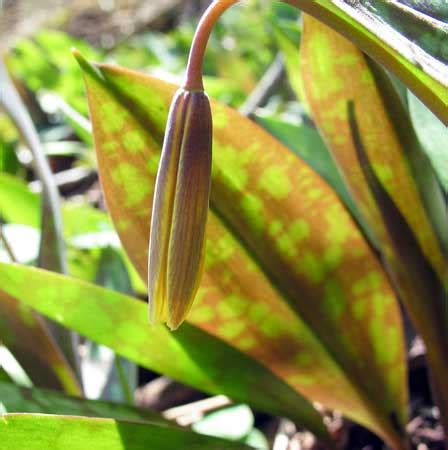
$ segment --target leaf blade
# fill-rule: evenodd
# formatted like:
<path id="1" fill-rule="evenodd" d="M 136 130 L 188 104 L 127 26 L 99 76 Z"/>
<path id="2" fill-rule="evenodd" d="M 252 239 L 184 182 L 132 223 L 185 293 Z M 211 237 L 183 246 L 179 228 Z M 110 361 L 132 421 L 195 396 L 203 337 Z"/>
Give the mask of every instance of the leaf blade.
<path id="1" fill-rule="evenodd" d="M 147 421 L 157 424 L 165 425 L 170 423 L 158 413 L 150 410 L 133 407 L 117 403 L 93 400 L 89 400 L 78 397 L 71 397 L 55 391 L 43 389 L 18 387 L 11 382 L 0 381 L 0 396 L 5 412 L 10 413 L 35 413 L 65 415 L 71 415 L 91 417 L 100 417 L 117 419 L 122 420 L 140 420 Z"/>
<path id="2" fill-rule="evenodd" d="M 307 424 L 313 431 L 325 438 L 326 434 L 319 415 L 306 400 L 285 383 L 274 376 L 271 372 L 242 353 L 188 323 L 175 333 L 171 333 L 163 326 L 148 326 L 145 304 L 125 295 L 87 283 L 39 269 L 14 265 L 0 264 L 1 296 L 6 290 L 10 295 L 20 297 L 21 301 L 55 321 L 99 343 L 110 347 L 117 353 L 141 365 L 211 393 L 224 393 L 242 402 L 251 402 L 261 409 L 280 415 L 292 415 L 296 421 Z M 282 398 L 282 403 L 278 402 L 277 398 Z"/>
<path id="3" fill-rule="evenodd" d="M 188 431 L 166 426 L 158 426 L 148 423 L 136 423 L 104 419 L 94 419 L 82 417 L 74 417 L 50 416 L 27 414 L 13 414 L 0 416 L 0 425 L 4 446 L 10 450 L 17 450 L 25 448 L 32 450 L 58 450 L 62 448 L 69 450 L 82 450 L 90 446 L 98 450 L 143 450 L 149 447 L 170 450 L 176 450 L 180 448 L 190 448 L 196 450 L 208 449 L 213 450 L 248 450 L 252 448 L 242 444 L 233 443 L 221 439 L 203 436 Z"/>
<path id="4" fill-rule="evenodd" d="M 411 125 L 399 99 L 386 76 L 361 53 L 353 44 L 313 18 L 306 16 L 302 49 L 302 73 L 307 97 L 315 120 L 330 148 L 364 217 L 370 225 L 380 245 L 380 249 L 399 293 L 416 327 L 427 343 L 429 358 L 433 366 L 437 385 L 442 386 L 443 374 L 446 369 L 447 342 L 446 325 L 448 318 L 446 307 L 446 282 L 447 264 L 443 234 L 447 227 L 444 201 L 437 203 L 440 192 L 433 173 L 425 170 L 427 162 L 422 156 L 411 130 Z M 441 388 L 441 404 L 446 406 L 448 395 Z M 435 189 L 429 197 L 424 189 L 432 185 Z M 356 111 L 356 126 L 353 125 L 353 111 Z M 440 213 L 435 219 L 433 212 Z"/>
<path id="5" fill-rule="evenodd" d="M 412 62 L 405 56 L 391 46 L 393 38 L 388 30 L 380 26 L 376 31 L 372 27 L 372 23 L 365 19 L 364 15 L 358 16 L 349 4 L 342 1 L 318 0 L 312 2 L 308 0 L 286 0 L 286 2 L 300 9 L 326 24 L 350 40 L 362 50 L 393 73 L 427 105 L 444 123 L 448 125 L 448 96 L 447 81 L 441 83 Z M 384 40 L 377 36 L 377 30 L 379 35 L 383 30 L 388 38 Z M 442 69 L 446 72 L 446 67 L 442 65 Z"/>
<path id="6" fill-rule="evenodd" d="M 214 164 L 212 196 L 212 211 L 209 215 L 206 272 L 191 318 L 195 324 L 259 360 L 310 398 L 340 410 L 374 429 L 399 441 L 389 423 L 389 414 L 376 409 L 396 408 L 396 394 L 400 410 L 404 409 L 406 395 L 400 378 L 404 376 L 405 368 L 402 357 L 401 323 L 395 301 L 381 269 L 339 200 L 320 178 L 286 149 L 249 121 L 234 112 L 214 103 Z M 90 67 L 86 61 L 81 61 L 87 85 L 100 171 L 109 209 L 125 247 L 142 275 L 146 276 L 146 247 L 152 190 L 169 103 L 175 87 L 156 79 L 111 66 Z M 387 311 L 388 338 L 395 343 L 388 349 L 374 337 L 374 326 L 368 332 L 355 317 L 350 305 L 360 300 L 381 325 Z M 395 380 L 381 381 L 391 387 L 389 400 L 375 406 L 376 399 L 386 391 L 371 393 L 362 380 L 371 377 L 373 369 L 379 377 L 390 370 L 378 367 L 395 363 Z M 295 349 L 300 341 L 303 355 L 294 363 L 289 356 L 280 365 L 272 358 L 274 346 L 283 354 L 284 339 L 288 339 L 288 346 Z M 264 328 L 256 318 L 244 313 L 251 303 L 264 303 L 270 309 Z M 369 272 L 374 272 L 374 288 L 361 292 L 356 300 L 352 291 L 353 278 L 370 278 Z M 376 369 L 369 368 L 369 376 L 363 375 L 356 352 L 375 355 Z M 130 132 L 139 134 L 141 146 L 128 148 L 122 137 Z M 139 180 L 145 191 L 132 192 L 128 179 Z M 319 210 L 324 211 L 331 231 L 325 232 L 326 223 L 320 224 Z M 375 310 L 369 296 L 374 292 L 381 307 Z M 350 325 L 341 329 L 338 322 L 341 312 Z M 291 321 L 292 310 L 297 332 L 293 333 L 286 323 Z M 331 384 L 335 379 L 345 394 L 339 395 Z M 326 252 L 329 258 L 336 257 L 333 263 L 317 256 Z M 308 258 L 293 262 L 302 253 Z M 307 215 L 312 208 L 316 210 L 310 220 Z M 271 165 L 275 170 L 262 177 Z M 293 374 L 299 366 L 303 376 Z M 262 254 L 258 244 L 261 239 L 264 243 Z M 275 223 L 277 215 L 281 218 L 280 227 Z M 394 348 L 393 356 L 383 354 Z M 291 180 L 298 181 L 295 191 Z"/>
<path id="7" fill-rule="evenodd" d="M 32 381 L 39 386 L 61 390 L 73 395 L 80 395 L 79 385 L 74 373 L 70 368 L 67 361 L 49 332 L 45 323 L 40 316 L 20 303 L 15 299 L 7 295 L 2 295 L 0 299 L 0 336 L 3 343 L 14 355 Z"/>

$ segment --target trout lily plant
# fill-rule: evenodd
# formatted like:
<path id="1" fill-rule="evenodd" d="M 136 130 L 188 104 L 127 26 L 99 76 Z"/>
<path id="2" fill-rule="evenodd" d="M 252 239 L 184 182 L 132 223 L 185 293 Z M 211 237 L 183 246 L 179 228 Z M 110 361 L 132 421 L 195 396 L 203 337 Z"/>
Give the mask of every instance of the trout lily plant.
<path id="1" fill-rule="evenodd" d="M 288 418 L 312 432 L 327 449 L 338 445 L 324 421 L 322 411 L 334 410 L 374 432 L 393 450 L 410 449 L 407 353 L 403 322 L 405 316 L 425 342 L 432 392 L 446 434 L 448 427 L 448 213 L 446 201 L 447 184 L 439 163 L 446 160 L 447 147 L 436 150 L 421 137 L 425 129 L 414 128 L 411 119 L 417 101 L 440 131 L 448 123 L 447 12 L 443 2 L 405 1 L 285 0 L 303 12 L 300 49 L 284 47 L 288 74 L 296 94 L 323 138 L 329 170 L 317 161 L 318 146 L 298 156 L 255 123 L 234 110 L 208 98 L 202 80 L 207 43 L 218 18 L 238 0 L 214 0 L 197 26 L 183 84 L 180 88 L 160 79 L 113 65 L 90 63 L 75 49 L 86 87 L 99 173 L 109 214 L 130 262 L 147 285 L 149 317 L 145 305 L 128 294 L 130 290 L 112 289 L 104 279 L 103 287 L 38 268 L 0 262 L 1 339 L 24 368 L 36 388 L 21 395 L 6 374 L 0 384 L 0 403 L 7 410 L 0 423 L 3 448 L 10 450 L 105 448 L 112 449 L 246 449 L 247 444 L 200 435 L 171 423 L 157 413 L 122 405 L 122 409 L 66 395 L 84 396 L 75 365 L 42 316 L 105 346 L 133 362 L 211 394 L 220 394 L 273 415 Z M 21 122 L 4 87 L 14 89 L 3 74 L 0 100 L 20 128 Z M 101 212 L 90 210 L 76 217 L 97 220 Z M 0 195 L 0 214 L 8 220 L 7 210 Z M 11 179 L 0 177 L 0 186 L 12 185 Z M 49 396 L 48 407 L 36 399 Z"/>

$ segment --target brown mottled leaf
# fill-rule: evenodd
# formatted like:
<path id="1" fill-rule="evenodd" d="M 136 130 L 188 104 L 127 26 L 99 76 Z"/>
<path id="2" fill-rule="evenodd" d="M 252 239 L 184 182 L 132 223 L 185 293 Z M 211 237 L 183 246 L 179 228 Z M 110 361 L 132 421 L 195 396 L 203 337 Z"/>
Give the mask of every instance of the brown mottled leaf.
<path id="1" fill-rule="evenodd" d="M 278 142 L 251 122 L 232 110 L 213 103 L 214 132 L 213 180 L 205 272 L 190 321 L 254 358 L 307 397 L 334 408 L 372 428 L 398 449 L 402 441 L 393 423 L 405 424 L 406 418 L 405 363 L 400 315 L 394 295 L 382 270 L 364 239 L 336 195 L 320 177 Z M 110 66 L 95 68 L 80 60 L 87 85 L 101 178 L 109 209 L 124 245 L 142 276 L 146 278 L 147 248 L 153 188 L 168 109 L 175 87 L 162 81 Z"/>
<path id="2" fill-rule="evenodd" d="M 420 13 L 405 6 L 394 0 L 360 1 L 336 0 L 284 0 L 288 3 L 300 9 L 340 33 L 355 44 L 372 58 L 392 72 L 420 98 L 444 123 L 448 125 L 448 70 L 445 60 L 444 47 L 448 34 L 447 25 L 427 17 L 421 17 Z M 413 32 L 417 32 L 417 38 Z"/>
<path id="3" fill-rule="evenodd" d="M 363 214 L 374 231 L 395 283 L 414 323 L 426 342 L 428 349 L 428 357 L 433 369 L 434 382 L 441 408 L 448 413 L 448 392 L 445 381 L 448 370 L 448 314 L 446 290 L 447 262 L 435 223 L 430 220 L 438 208 L 436 200 L 440 192 L 433 191 L 430 199 L 421 189 L 433 183 L 434 173 L 425 172 L 424 185 L 416 183 L 427 162 L 422 158 L 416 165 L 416 150 L 410 123 L 403 108 L 387 81 L 354 45 L 311 17 L 306 17 L 302 47 L 302 75 L 308 101 L 316 121 L 344 175 L 349 187 Z M 446 218 L 442 217 L 438 227 L 447 229 Z M 432 209 L 428 209 L 429 204 L 426 200 L 433 201 Z"/>

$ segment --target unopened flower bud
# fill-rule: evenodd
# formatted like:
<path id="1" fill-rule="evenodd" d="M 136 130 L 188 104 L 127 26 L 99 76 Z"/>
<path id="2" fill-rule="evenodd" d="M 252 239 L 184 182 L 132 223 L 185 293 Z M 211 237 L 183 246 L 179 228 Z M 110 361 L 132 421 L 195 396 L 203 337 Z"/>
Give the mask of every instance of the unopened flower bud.
<path id="1" fill-rule="evenodd" d="M 185 319 L 192 305 L 201 279 L 205 247 L 205 232 L 209 202 L 211 175 L 212 145 L 212 119 L 210 105 L 207 95 L 201 90 L 193 90 L 179 89 L 174 98 L 170 110 L 156 183 L 153 206 L 149 248 L 149 271 L 148 278 L 150 319 L 151 323 L 164 322 L 172 329 L 176 329 Z"/>

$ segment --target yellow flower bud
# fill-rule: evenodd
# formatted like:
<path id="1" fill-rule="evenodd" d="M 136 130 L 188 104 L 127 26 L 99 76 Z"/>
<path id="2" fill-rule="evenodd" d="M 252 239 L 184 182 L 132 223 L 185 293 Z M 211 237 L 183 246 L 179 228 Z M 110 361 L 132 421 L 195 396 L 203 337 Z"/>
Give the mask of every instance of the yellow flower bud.
<path id="1" fill-rule="evenodd" d="M 205 247 L 205 232 L 209 201 L 211 174 L 212 146 L 212 119 L 210 105 L 207 95 L 202 90 L 193 90 L 179 89 L 174 98 L 170 109 L 159 169 L 157 176 L 152 215 L 149 249 L 149 267 L 148 278 L 150 319 L 151 323 L 164 322 L 172 329 L 176 329 L 185 319 L 192 305 L 201 279 Z"/>

